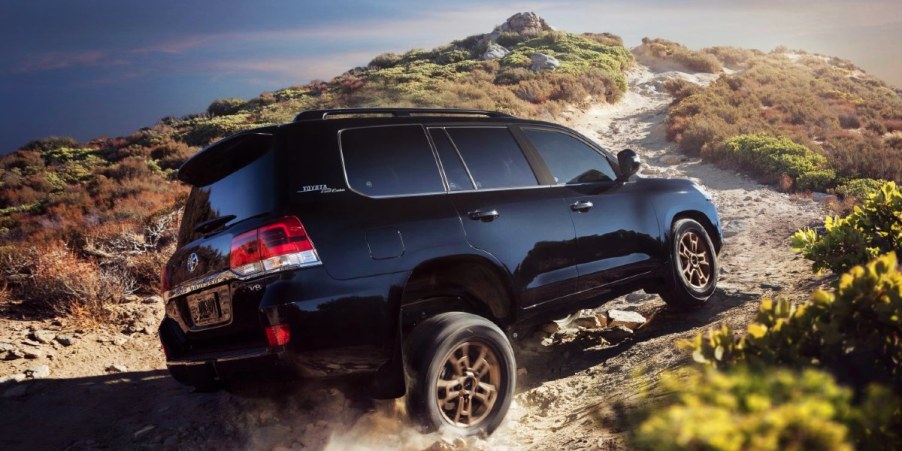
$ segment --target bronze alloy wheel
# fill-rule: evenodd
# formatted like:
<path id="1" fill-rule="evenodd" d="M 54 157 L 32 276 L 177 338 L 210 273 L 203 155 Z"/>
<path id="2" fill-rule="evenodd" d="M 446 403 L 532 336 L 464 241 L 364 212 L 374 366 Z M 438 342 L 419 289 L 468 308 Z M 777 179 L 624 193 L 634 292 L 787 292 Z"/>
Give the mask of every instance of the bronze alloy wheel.
<path id="1" fill-rule="evenodd" d="M 498 359 L 494 352 L 487 344 L 477 341 L 469 341 L 461 344 L 450 352 L 445 359 L 444 365 L 436 381 L 436 395 L 441 414 L 448 422 L 456 426 L 469 428 L 477 425 L 488 417 L 498 397 L 498 391 L 502 376 Z"/>
<path id="2" fill-rule="evenodd" d="M 688 285 L 697 290 L 703 290 L 710 281 L 712 274 L 712 254 L 705 240 L 694 231 L 690 230 L 684 233 L 680 238 L 678 248 L 679 260 L 679 268 L 681 276 Z"/>

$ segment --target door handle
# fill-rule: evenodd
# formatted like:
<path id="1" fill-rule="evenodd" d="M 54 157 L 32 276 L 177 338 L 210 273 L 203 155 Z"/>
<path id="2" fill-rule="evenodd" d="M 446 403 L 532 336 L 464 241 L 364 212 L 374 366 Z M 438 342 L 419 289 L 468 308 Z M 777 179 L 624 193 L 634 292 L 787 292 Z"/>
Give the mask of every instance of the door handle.
<path id="1" fill-rule="evenodd" d="M 499 216 L 499 212 L 495 209 L 481 211 L 483 210 L 476 210 L 468 212 L 469 217 L 474 220 L 479 220 L 485 222 L 489 222 L 495 220 Z"/>
<path id="2" fill-rule="evenodd" d="M 593 207 L 593 203 L 590 201 L 578 201 L 570 205 L 571 210 L 578 212 L 585 212 Z"/>

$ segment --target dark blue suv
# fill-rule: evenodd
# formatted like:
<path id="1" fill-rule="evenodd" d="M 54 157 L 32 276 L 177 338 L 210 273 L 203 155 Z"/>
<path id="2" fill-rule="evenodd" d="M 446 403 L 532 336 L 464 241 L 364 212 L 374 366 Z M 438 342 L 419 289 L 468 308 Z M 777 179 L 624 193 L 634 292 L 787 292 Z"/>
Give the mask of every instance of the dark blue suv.
<path id="1" fill-rule="evenodd" d="M 555 124 L 484 111 L 416 109 L 306 110 L 291 123 L 238 133 L 203 149 L 181 167 L 178 178 L 192 187 L 182 219 L 177 250 L 162 272 L 167 312 L 159 330 L 171 374 L 181 382 L 207 390 L 238 376 L 285 369 L 309 378 L 371 371 L 374 397 L 406 396 L 411 415 L 428 428 L 448 427 L 462 434 L 490 432 L 502 421 L 514 392 L 516 363 L 507 335 L 639 289 L 657 293 L 674 308 L 698 308 L 715 290 L 722 237 L 718 215 L 709 197 L 689 180 L 637 178 L 639 159 L 631 149 L 614 155 L 574 131 Z"/>

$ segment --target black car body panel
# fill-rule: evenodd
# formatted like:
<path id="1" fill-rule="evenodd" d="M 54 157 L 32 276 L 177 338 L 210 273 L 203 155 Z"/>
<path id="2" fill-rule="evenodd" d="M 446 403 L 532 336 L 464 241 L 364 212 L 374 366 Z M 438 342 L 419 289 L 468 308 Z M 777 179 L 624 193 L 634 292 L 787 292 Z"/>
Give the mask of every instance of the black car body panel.
<path id="1" fill-rule="evenodd" d="M 258 367 L 249 361 L 293 368 L 310 377 L 379 369 L 396 358 L 404 332 L 429 314 L 463 308 L 480 313 L 507 330 L 551 319 L 576 308 L 598 305 L 615 296 L 641 288 L 653 291 L 670 280 L 670 227 L 676 219 L 689 216 L 703 223 L 719 250 L 722 238 L 719 219 L 710 198 L 690 181 L 622 177 L 616 158 L 581 135 L 558 125 L 490 113 L 467 116 L 444 111 L 420 115 L 400 112 L 389 117 L 322 118 L 319 113 L 303 114 L 293 123 L 243 133 L 211 145 L 186 162 L 179 172 L 180 179 L 192 185 L 176 251 L 165 268 L 167 314 L 159 331 L 173 376 L 186 383 L 205 377 L 226 378 L 233 372 Z M 298 218 L 313 249 L 287 264 L 250 273 L 235 270 L 235 242 L 284 217 Z M 587 170 L 547 157 L 559 141 L 601 166 Z M 274 346 L 265 328 L 287 323 L 291 340 Z"/>

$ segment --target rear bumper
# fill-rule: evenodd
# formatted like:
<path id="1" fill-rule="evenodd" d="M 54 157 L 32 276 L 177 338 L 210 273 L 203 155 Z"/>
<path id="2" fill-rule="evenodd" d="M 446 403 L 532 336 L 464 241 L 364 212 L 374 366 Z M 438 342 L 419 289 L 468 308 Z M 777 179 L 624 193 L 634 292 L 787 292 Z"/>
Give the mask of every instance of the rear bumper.
<path id="1" fill-rule="evenodd" d="M 231 380 L 239 379 L 245 376 L 259 377 L 267 374 L 293 374 L 292 366 L 286 363 L 284 346 L 277 348 L 264 348 L 214 354 L 193 356 L 189 358 L 169 360 L 167 366 L 170 373 L 180 383 L 197 386 L 206 385 L 216 381 Z"/>

